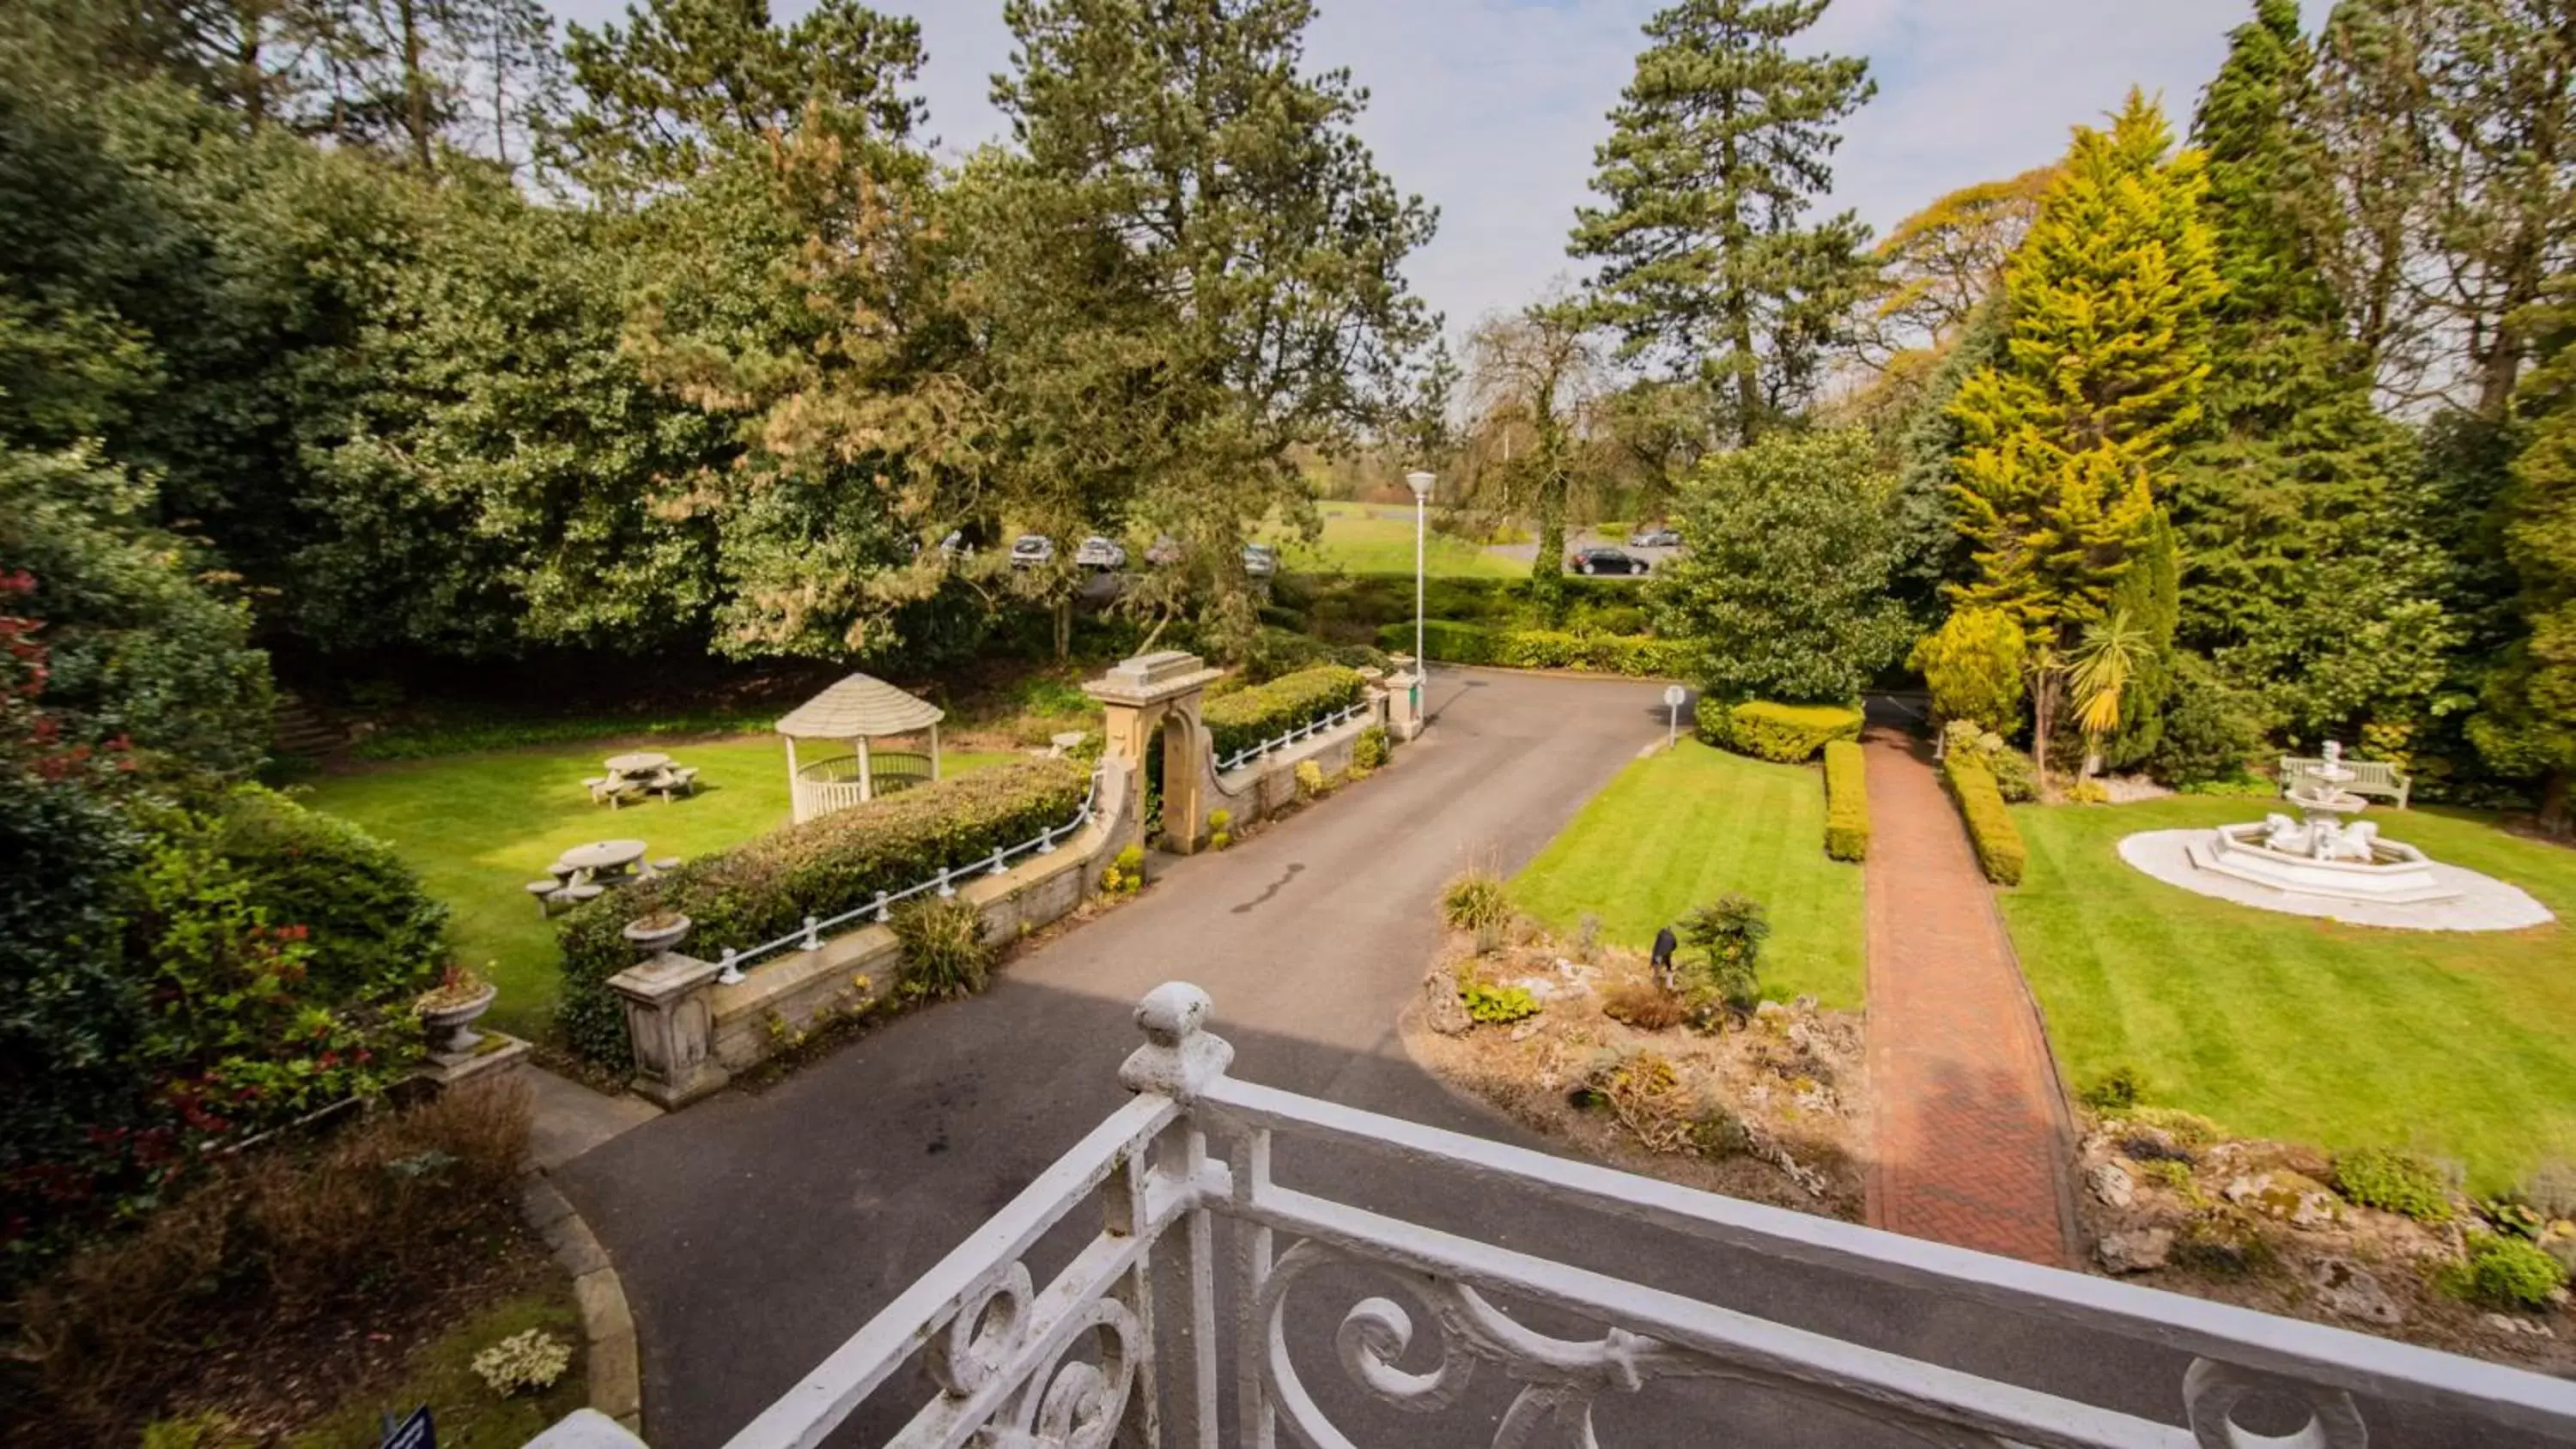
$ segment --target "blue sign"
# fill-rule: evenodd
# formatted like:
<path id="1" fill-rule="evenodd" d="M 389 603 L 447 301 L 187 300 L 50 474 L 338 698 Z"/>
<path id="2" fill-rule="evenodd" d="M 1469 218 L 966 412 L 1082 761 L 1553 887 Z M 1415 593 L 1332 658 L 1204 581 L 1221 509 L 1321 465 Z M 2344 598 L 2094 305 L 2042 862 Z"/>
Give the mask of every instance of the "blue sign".
<path id="1" fill-rule="evenodd" d="M 384 1415 L 386 1427 L 379 1449 L 435 1449 L 436 1439 L 434 1424 L 430 1409 L 424 1405 L 415 1410 L 397 1426 L 392 1423 L 390 1414 Z"/>

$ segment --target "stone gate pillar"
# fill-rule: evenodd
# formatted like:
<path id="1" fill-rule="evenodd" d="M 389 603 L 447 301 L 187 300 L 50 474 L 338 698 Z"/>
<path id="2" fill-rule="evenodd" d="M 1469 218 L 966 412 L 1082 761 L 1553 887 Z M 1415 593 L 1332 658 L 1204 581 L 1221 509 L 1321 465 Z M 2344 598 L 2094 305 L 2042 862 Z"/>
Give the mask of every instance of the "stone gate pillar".
<path id="1" fill-rule="evenodd" d="M 1127 762 L 1140 795 L 1146 781 L 1147 750 L 1162 747 L 1167 721 L 1180 719 L 1185 736 L 1179 757 L 1165 759 L 1163 774 L 1163 816 L 1168 837 L 1184 853 L 1194 847 L 1203 816 L 1201 781 L 1206 772 L 1204 727 L 1200 721 L 1200 701 L 1205 689 L 1222 672 L 1206 666 L 1199 657 L 1182 651 L 1160 651 L 1124 660 L 1082 688 L 1105 707 L 1104 755 Z M 1145 813 L 1140 804 L 1133 817 L 1141 823 Z"/>

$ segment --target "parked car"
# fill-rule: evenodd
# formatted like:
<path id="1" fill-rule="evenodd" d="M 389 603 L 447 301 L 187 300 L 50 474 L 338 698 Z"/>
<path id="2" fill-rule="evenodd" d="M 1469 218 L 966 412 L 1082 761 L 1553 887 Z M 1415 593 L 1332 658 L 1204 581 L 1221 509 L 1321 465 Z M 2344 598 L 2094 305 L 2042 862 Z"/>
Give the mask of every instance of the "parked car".
<path id="1" fill-rule="evenodd" d="M 965 538 L 962 530 L 952 530 L 941 541 L 939 547 L 943 555 L 952 558 L 973 556 L 975 550 L 974 545 Z"/>
<path id="2" fill-rule="evenodd" d="M 1169 534 L 1161 534 L 1146 549 L 1146 560 L 1156 567 L 1167 567 L 1179 562 L 1183 556 L 1183 548 L 1179 541 Z"/>
<path id="3" fill-rule="evenodd" d="M 1628 537 L 1627 546 L 1633 548 L 1672 548 L 1681 545 L 1681 536 L 1677 529 L 1660 525 L 1640 528 Z"/>
<path id="4" fill-rule="evenodd" d="M 1075 552 L 1074 561 L 1077 566 L 1100 570 L 1122 570 L 1128 561 L 1126 551 L 1122 545 L 1105 537 L 1093 536 L 1083 540 Z"/>
<path id="5" fill-rule="evenodd" d="M 1246 574 L 1255 579 L 1265 579 L 1274 575 L 1277 568 L 1277 558 L 1273 549 L 1266 545 L 1254 543 L 1245 545 L 1241 554 Z"/>
<path id="6" fill-rule="evenodd" d="M 1569 556 L 1568 567 L 1571 571 L 1587 575 L 1613 574 L 1640 575 L 1650 572 L 1649 562 L 1614 547 L 1594 547 L 1580 550 Z"/>
<path id="7" fill-rule="evenodd" d="M 1043 535 L 1021 535 L 1013 544 L 1010 553 L 1010 562 L 1015 567 L 1039 567 L 1051 563 L 1055 556 L 1055 546 L 1052 540 Z"/>

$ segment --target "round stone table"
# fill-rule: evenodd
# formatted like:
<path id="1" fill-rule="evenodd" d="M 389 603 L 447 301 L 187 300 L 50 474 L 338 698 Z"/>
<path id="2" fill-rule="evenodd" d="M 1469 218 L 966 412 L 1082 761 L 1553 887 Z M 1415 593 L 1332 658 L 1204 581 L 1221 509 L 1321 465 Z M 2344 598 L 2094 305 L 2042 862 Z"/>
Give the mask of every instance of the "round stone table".
<path id="1" fill-rule="evenodd" d="M 569 848 L 559 858 L 559 864 L 578 872 L 590 873 L 620 870 L 642 860 L 648 845 L 642 840 L 625 839 L 594 842 Z"/>

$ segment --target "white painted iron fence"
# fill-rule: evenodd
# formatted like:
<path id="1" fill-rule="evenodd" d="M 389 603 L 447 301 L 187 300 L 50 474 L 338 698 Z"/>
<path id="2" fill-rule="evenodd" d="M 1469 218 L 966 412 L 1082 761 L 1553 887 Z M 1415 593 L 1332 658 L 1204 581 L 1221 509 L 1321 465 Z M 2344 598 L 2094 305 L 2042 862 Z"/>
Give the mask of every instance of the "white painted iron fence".
<path id="1" fill-rule="evenodd" d="M 1422 1413 L 1451 1408 L 1484 1369 L 1513 1393 L 1489 1441 L 1496 1446 L 1595 1446 L 1594 1405 L 1665 1380 L 1708 1379 L 1783 1393 L 1799 1404 L 1853 1413 L 1919 1444 L 2356 1449 L 2370 1441 L 2362 1403 L 2399 1407 L 2466 1429 L 2437 1443 L 2576 1440 L 2576 1384 L 2316 1325 L 1909 1239 L 1552 1157 L 1239 1081 L 1226 1075 L 1233 1048 L 1201 1028 L 1210 1004 L 1197 988 L 1174 982 L 1147 996 L 1135 1014 L 1147 1040 L 1119 1072 L 1135 1096 L 734 1438 L 729 1449 L 800 1449 L 818 1444 L 918 1354 L 936 1391 L 888 1443 L 910 1449 L 1070 1449 L 1074 1446 L 1352 1445 L 1291 1361 L 1286 1304 L 1299 1281 L 1326 1264 L 1360 1265 L 1415 1300 L 1429 1324 L 1390 1297 L 1361 1298 L 1331 1335 L 1350 1385 L 1327 1385 L 1343 1404 L 1369 1399 Z M 1275 1135 L 1360 1147 L 1475 1194 L 1509 1189 L 1699 1240 L 1716 1260 L 1746 1253 L 1921 1291 L 1942 1305 L 2122 1337 L 2189 1360 L 2177 1381 L 2153 1392 L 2188 1428 L 1976 1375 L 1397 1219 L 1279 1184 L 1270 1171 Z M 1042 1290 L 1024 1261 L 1043 1236 L 1091 1200 L 1102 1226 Z M 2233 1420 L 2257 1399 L 2295 1407 L 2308 1421 L 2289 1438 L 2255 1437 Z M 1559 1337 L 1529 1327 L 1497 1306 L 1496 1297 L 1591 1323 L 1597 1336 Z M 1719 1423 L 1639 1443 L 1732 1443 Z M 1232 1263 L 1217 1262 L 1214 1219 L 1231 1219 Z M 1216 1289 L 1231 1274 L 1233 1312 L 1219 1320 Z"/>
<path id="2" fill-rule="evenodd" d="M 956 882 L 980 875 L 1003 875 L 1014 858 L 1053 853 L 1058 843 L 1083 828 L 1093 818 L 1102 785 L 1102 770 L 1095 768 L 1082 802 L 1066 824 L 1048 828 L 1029 840 L 997 850 L 959 866 L 948 867 L 899 892 L 878 891 L 870 901 L 830 917 L 806 916 L 799 930 L 746 949 L 724 948 L 719 980 L 729 985 L 741 981 L 741 968 L 780 950 L 819 950 L 825 934 L 858 922 L 887 923 L 893 907 L 928 892 L 943 898 L 954 897 Z"/>
<path id="3" fill-rule="evenodd" d="M 1365 700 L 1312 720 L 1294 729 L 1239 751 L 1216 762 L 1215 768 L 1220 774 L 1235 769 L 1246 763 L 1314 736 L 1372 711 L 1374 705 Z"/>

